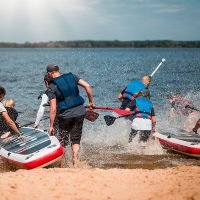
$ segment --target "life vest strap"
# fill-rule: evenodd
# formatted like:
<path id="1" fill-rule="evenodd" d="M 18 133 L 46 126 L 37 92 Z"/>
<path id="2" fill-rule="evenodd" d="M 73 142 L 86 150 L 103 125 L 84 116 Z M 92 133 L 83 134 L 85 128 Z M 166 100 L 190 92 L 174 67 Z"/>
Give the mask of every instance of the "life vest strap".
<path id="1" fill-rule="evenodd" d="M 151 115 L 151 113 L 143 111 L 137 111 L 132 115 L 141 114 L 139 113 L 148 114 L 150 117 Z"/>

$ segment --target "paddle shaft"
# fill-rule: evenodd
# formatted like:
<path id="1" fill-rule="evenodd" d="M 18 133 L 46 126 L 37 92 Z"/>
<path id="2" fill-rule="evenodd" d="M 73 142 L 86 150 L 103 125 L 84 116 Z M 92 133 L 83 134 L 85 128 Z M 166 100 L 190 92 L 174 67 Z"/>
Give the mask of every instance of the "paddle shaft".
<path id="1" fill-rule="evenodd" d="M 153 76 L 160 67 L 165 61 L 164 57 L 162 60 L 156 68 L 152 73 L 150 76 L 153 77 Z"/>
<path id="2" fill-rule="evenodd" d="M 188 109 L 194 110 L 200 112 L 200 110 L 196 108 L 191 107 L 188 105 L 184 107 L 186 108 L 190 108 Z"/>
<path id="3" fill-rule="evenodd" d="M 113 111 L 114 112 L 120 115 L 124 115 L 123 116 L 132 114 L 132 112 L 124 110 L 118 108 L 108 107 L 99 106 L 95 106 L 94 109 L 107 110 Z"/>

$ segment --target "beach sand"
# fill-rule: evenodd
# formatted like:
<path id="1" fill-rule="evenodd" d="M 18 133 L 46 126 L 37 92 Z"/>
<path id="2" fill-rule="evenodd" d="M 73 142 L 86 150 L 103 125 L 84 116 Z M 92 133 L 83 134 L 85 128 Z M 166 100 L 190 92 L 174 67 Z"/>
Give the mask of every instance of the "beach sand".
<path id="1" fill-rule="evenodd" d="M 129 200 L 151 200 L 156 199 L 163 200 L 167 199 L 168 200 L 196 200 L 200 199 L 200 167 L 196 166 L 180 166 L 178 167 L 152 170 L 140 169 L 114 169 L 82 168 L 47 168 L 36 169 L 28 171 L 24 170 L 18 170 L 14 172 L 4 172 L 0 173 L 0 200 L 6 200 L 61 200 L 59 199 L 68 200 Z"/>

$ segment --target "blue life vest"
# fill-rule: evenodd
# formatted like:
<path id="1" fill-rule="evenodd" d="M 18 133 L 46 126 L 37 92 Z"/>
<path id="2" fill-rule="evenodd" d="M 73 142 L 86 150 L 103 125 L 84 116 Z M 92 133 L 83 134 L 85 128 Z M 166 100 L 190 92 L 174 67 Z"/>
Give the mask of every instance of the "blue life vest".
<path id="1" fill-rule="evenodd" d="M 136 107 L 133 112 L 136 114 L 134 116 L 137 118 L 142 118 L 151 119 L 152 115 L 151 117 L 151 113 L 153 106 L 152 102 L 147 98 L 142 96 L 140 96 L 135 99 L 136 103 Z"/>
<path id="2" fill-rule="evenodd" d="M 134 100 L 136 94 L 145 88 L 146 88 L 146 85 L 139 80 L 133 80 L 135 81 L 131 81 L 128 85 L 123 96 L 125 98 L 132 100 Z"/>
<path id="3" fill-rule="evenodd" d="M 72 73 L 70 72 L 71 73 L 64 74 L 58 77 L 53 79 L 52 81 L 57 87 L 61 94 L 62 95 L 60 99 L 59 98 L 58 109 L 59 111 L 68 109 L 84 104 L 84 99 L 79 95 L 79 91 L 76 80 L 75 79 Z"/>

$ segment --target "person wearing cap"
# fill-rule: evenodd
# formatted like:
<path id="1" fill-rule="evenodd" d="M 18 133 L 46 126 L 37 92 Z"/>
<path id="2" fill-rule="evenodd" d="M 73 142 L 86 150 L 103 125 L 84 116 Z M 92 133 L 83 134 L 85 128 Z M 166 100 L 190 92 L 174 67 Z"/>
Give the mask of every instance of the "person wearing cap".
<path id="1" fill-rule="evenodd" d="M 140 91 L 146 88 L 147 89 L 150 84 L 151 80 L 151 77 L 148 75 L 143 75 L 140 80 L 134 80 L 128 83 L 127 87 L 118 95 L 118 98 L 122 103 L 120 107 L 120 109 L 124 109 L 123 110 L 127 107 L 128 103 L 135 99 L 138 95 Z"/>
<path id="2" fill-rule="evenodd" d="M 0 85 L 0 116 L 1 120 L 0 133 L 1 138 L 3 139 L 7 138 L 10 134 L 11 133 L 7 131 L 7 130 L 9 128 L 13 133 L 17 133 L 19 135 L 21 134 L 15 123 L 9 115 L 8 111 L 7 110 L 3 104 L 2 101 L 6 93 L 6 90 L 2 87 Z M 2 126 L 5 124 L 7 126 Z M 6 131 L 8 132 L 5 133 L 5 130 Z"/>
<path id="3" fill-rule="evenodd" d="M 129 136 L 129 142 L 132 142 L 132 140 L 138 133 L 139 135 L 139 141 L 146 142 L 151 134 L 151 132 L 155 132 L 156 119 L 154 110 L 153 105 L 149 98 L 149 90 L 147 89 L 143 89 L 143 90 L 139 92 L 138 97 L 136 98 L 128 104 L 126 109 L 125 110 L 129 111 L 133 111 L 133 120 L 131 126 L 131 132 Z"/>
<path id="4" fill-rule="evenodd" d="M 52 79 L 47 90 L 47 96 L 49 97 L 50 105 L 50 122 L 49 133 L 53 135 L 55 131 L 54 128 L 55 116 L 57 115 L 59 127 L 60 130 L 65 130 L 60 132 L 61 134 L 57 137 L 65 148 L 68 142 L 68 137 L 67 133 L 69 134 L 71 142 L 72 154 L 72 160 L 75 167 L 79 163 L 78 155 L 80 148 L 80 144 L 82 133 L 83 123 L 85 114 L 84 99 L 79 95 L 79 91 L 78 86 L 84 88 L 87 94 L 89 102 L 89 108 L 92 109 L 94 108 L 94 103 L 92 89 L 90 85 L 87 82 L 70 72 L 65 74 L 61 74 L 58 66 L 54 64 L 47 65 L 47 72 Z"/>

